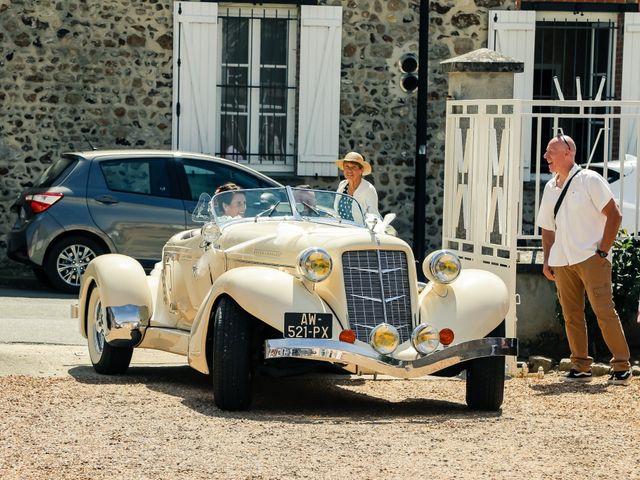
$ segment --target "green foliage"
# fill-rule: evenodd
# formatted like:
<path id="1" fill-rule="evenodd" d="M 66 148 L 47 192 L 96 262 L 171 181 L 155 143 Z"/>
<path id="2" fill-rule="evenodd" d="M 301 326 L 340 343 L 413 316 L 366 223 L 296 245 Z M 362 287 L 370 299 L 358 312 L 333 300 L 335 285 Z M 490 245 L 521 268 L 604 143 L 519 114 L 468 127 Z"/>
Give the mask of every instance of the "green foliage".
<path id="1" fill-rule="evenodd" d="M 623 327 L 636 321 L 638 309 L 638 303 L 640 296 L 640 238 L 628 236 L 623 229 L 618 236 L 614 244 L 614 250 L 612 268 L 612 281 L 613 299 Z M 597 358 L 605 359 L 609 353 L 598 326 L 596 317 L 587 298 L 585 312 L 588 330 L 590 354 Z M 561 307 L 557 300 L 556 305 L 556 315 L 561 324 L 565 325 Z"/>
<path id="2" fill-rule="evenodd" d="M 638 303 L 640 292 L 640 239 L 636 237 L 625 236 L 619 235 L 614 244 L 614 252 L 612 269 L 613 291 L 613 296 L 617 311 L 622 321 L 623 325 L 636 321 L 638 308 Z"/>

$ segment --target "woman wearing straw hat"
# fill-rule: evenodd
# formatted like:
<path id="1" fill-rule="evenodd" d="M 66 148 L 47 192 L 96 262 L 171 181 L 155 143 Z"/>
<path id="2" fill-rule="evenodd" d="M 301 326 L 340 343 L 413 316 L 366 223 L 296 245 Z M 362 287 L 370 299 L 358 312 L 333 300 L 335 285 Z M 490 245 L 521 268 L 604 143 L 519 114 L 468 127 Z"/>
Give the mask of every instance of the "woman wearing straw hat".
<path id="1" fill-rule="evenodd" d="M 364 213 L 371 213 L 380 217 L 378 209 L 378 196 L 375 187 L 362 177 L 371 173 L 372 169 L 370 164 L 364 160 L 363 156 L 356 152 L 351 152 L 346 154 L 343 159 L 336 160 L 336 164 L 340 170 L 344 172 L 345 179 L 340 182 L 336 192 L 347 194 L 356 199 L 363 209 Z M 353 220 L 353 215 L 351 207 L 348 197 L 343 197 L 338 203 L 337 208 L 342 217 L 348 220 Z"/>

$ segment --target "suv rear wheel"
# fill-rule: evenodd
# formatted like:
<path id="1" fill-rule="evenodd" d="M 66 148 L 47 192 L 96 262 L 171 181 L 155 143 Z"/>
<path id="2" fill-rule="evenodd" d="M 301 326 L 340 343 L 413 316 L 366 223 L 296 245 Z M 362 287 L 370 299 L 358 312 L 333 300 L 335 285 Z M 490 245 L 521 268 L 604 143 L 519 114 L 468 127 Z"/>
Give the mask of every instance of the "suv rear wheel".
<path id="1" fill-rule="evenodd" d="M 91 238 L 80 235 L 74 235 L 59 240 L 52 247 L 48 255 L 44 265 L 44 269 L 51 283 L 57 289 L 69 293 L 78 293 L 80 284 L 81 277 L 90 261 L 101 254 L 105 253 L 104 248 L 97 242 Z"/>

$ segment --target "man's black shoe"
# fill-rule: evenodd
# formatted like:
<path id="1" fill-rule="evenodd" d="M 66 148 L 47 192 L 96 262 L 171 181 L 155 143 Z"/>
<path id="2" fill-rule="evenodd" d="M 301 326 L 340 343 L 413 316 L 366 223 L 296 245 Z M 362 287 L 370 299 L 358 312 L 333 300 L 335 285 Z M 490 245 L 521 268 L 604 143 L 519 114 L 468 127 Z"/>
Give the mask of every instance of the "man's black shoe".
<path id="1" fill-rule="evenodd" d="M 565 375 L 562 379 L 563 381 L 572 382 L 590 382 L 592 379 L 592 375 L 591 371 L 583 372 L 578 371 L 574 369 L 571 369 L 568 374 Z"/>
<path id="2" fill-rule="evenodd" d="M 631 369 L 626 371 L 620 371 L 611 373 L 608 380 L 608 384 L 615 385 L 627 385 L 631 382 L 632 374 Z"/>

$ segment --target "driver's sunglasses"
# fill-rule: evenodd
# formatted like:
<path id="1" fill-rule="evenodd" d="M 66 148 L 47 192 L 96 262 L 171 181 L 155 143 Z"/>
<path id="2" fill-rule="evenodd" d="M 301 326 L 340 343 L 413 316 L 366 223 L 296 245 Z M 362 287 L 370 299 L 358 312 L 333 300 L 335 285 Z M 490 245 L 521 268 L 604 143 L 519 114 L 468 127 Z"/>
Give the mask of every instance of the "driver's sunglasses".
<path id="1" fill-rule="evenodd" d="M 564 134 L 557 134 L 557 137 L 561 139 L 563 139 L 562 140 L 568 148 L 571 153 L 571 148 L 570 144 L 566 141 Z"/>

